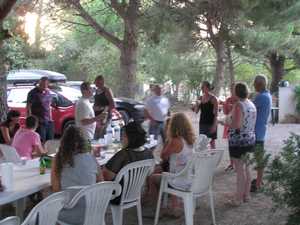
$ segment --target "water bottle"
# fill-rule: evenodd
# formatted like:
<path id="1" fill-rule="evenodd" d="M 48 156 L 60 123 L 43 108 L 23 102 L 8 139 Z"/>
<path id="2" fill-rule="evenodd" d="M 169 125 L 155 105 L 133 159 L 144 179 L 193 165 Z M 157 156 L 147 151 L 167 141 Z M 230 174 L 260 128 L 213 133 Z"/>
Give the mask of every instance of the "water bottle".
<path id="1" fill-rule="evenodd" d="M 107 130 L 106 128 L 107 140 L 108 143 L 106 144 L 111 144 L 113 139 L 113 131 L 111 125 L 108 125 Z"/>
<path id="2" fill-rule="evenodd" d="M 121 129 L 119 125 L 116 125 L 114 128 L 114 137 L 116 142 L 120 142 L 120 136 L 121 134 L 120 133 Z"/>

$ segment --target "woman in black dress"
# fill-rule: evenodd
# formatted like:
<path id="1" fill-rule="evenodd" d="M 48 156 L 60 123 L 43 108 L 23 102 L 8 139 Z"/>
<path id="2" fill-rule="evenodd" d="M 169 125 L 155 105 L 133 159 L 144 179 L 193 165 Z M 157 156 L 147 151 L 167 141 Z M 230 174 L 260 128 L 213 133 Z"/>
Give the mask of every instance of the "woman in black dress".
<path id="1" fill-rule="evenodd" d="M 0 143 L 10 145 L 12 141 L 15 134 L 20 127 L 19 121 L 20 113 L 21 112 L 14 110 L 10 110 L 7 115 L 7 119 L 2 123 L 0 125 Z"/>
<path id="2" fill-rule="evenodd" d="M 94 100 L 94 108 L 95 114 L 96 116 L 102 113 L 103 112 L 107 112 L 108 114 L 107 118 L 101 123 L 97 123 L 95 134 L 94 138 L 96 139 L 103 138 L 106 129 L 111 119 L 112 110 L 115 108 L 115 104 L 113 98 L 113 94 L 110 88 L 106 87 L 104 83 L 104 77 L 100 75 L 96 77 L 94 82 L 97 88 L 95 93 Z"/>
<path id="3" fill-rule="evenodd" d="M 203 81 L 201 87 L 202 93 L 203 95 L 199 98 L 197 102 L 196 107 L 194 107 L 194 112 L 198 113 L 200 110 L 199 130 L 199 134 L 203 134 L 210 138 L 211 138 L 210 146 L 213 150 L 215 147 L 215 139 L 217 139 L 217 127 L 218 105 L 218 101 L 216 97 L 209 91 L 213 90 L 211 84 L 207 81 Z"/>

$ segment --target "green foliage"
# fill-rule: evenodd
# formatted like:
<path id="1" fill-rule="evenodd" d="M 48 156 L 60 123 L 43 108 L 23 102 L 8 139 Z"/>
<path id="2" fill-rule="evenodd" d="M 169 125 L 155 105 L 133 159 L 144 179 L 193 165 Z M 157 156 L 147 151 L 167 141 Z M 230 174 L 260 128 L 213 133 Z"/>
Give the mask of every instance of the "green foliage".
<path id="1" fill-rule="evenodd" d="M 3 55 L 4 53 L 7 62 L 9 63 L 10 69 L 19 69 L 26 68 L 28 65 L 29 67 L 29 61 L 27 56 L 26 55 L 26 50 L 27 46 L 22 39 L 18 37 L 14 37 L 14 38 L 7 39 L 4 43 L 2 50 L 1 50 Z"/>
<path id="2" fill-rule="evenodd" d="M 300 86 L 296 86 L 294 92 L 295 92 L 296 104 L 296 109 L 299 114 L 300 114 Z"/>
<path id="3" fill-rule="evenodd" d="M 266 173 L 266 177 L 268 182 L 266 186 L 266 190 L 268 194 L 270 194 L 275 202 L 277 207 L 283 207 L 287 206 L 291 211 L 287 224 L 290 225 L 296 225 L 300 224 L 300 163 L 300 136 L 292 133 L 290 137 L 286 140 L 284 146 L 280 155 L 275 158 L 270 164 Z"/>
<path id="4" fill-rule="evenodd" d="M 250 164 L 254 164 L 256 170 L 263 169 L 268 165 L 269 160 L 271 156 L 270 154 L 266 153 L 262 146 L 260 145 L 256 145 L 255 150 L 250 160 Z"/>
<path id="5" fill-rule="evenodd" d="M 242 81 L 248 84 L 250 89 L 252 86 L 252 84 L 254 80 L 254 77 L 258 74 L 264 74 L 269 75 L 268 78 L 270 78 L 270 74 L 268 72 L 262 65 L 253 63 L 244 63 L 242 62 L 235 67 L 236 79 L 238 81 Z"/>

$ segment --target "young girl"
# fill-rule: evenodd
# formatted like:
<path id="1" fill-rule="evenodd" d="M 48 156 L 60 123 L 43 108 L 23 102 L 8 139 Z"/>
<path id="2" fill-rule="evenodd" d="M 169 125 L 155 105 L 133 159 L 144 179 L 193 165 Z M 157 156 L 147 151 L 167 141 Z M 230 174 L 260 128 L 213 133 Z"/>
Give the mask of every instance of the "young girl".
<path id="1" fill-rule="evenodd" d="M 74 126 L 71 126 L 67 128 L 62 137 L 60 145 L 59 150 L 52 163 L 51 179 L 51 183 L 53 191 L 56 192 L 67 189 L 68 187 L 75 186 L 82 186 L 94 184 L 102 180 L 101 172 L 95 159 L 89 151 L 89 147 L 87 142 L 83 136 L 79 128 Z M 84 218 L 84 213 L 85 203 L 82 198 L 82 202 L 81 199 L 74 208 L 70 209 L 66 209 L 62 210 L 59 216 L 59 220 L 69 224 L 83 224 Z M 75 195 L 77 193 L 70 193 Z"/>

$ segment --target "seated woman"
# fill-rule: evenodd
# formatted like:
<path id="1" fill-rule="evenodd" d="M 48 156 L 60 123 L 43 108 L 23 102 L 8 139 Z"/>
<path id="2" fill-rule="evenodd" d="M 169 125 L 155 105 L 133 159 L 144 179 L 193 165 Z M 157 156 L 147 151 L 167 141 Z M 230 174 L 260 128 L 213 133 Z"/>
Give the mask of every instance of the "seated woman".
<path id="1" fill-rule="evenodd" d="M 139 123 L 131 122 L 123 127 L 122 138 L 122 149 L 111 158 L 106 164 L 103 171 L 104 180 L 109 181 L 114 180 L 119 171 L 128 164 L 137 161 L 149 159 L 153 158 L 152 151 L 149 150 L 143 147 L 146 142 L 146 133 Z M 113 203 L 119 203 L 118 197 Z"/>
<path id="2" fill-rule="evenodd" d="M 20 113 L 21 112 L 14 110 L 10 110 L 7 115 L 7 119 L 2 123 L 0 125 L 0 144 L 5 144 L 10 145 L 16 132 L 17 132 L 20 127 L 19 121 Z"/>
<path id="3" fill-rule="evenodd" d="M 101 172 L 95 158 L 91 154 L 89 151 L 90 150 L 88 144 L 84 138 L 79 128 L 74 126 L 69 126 L 65 131 L 62 137 L 60 145 L 59 150 L 52 163 L 51 180 L 52 190 L 56 192 L 67 189 L 68 187 L 75 186 L 81 186 L 94 184 L 102 180 Z M 84 219 L 84 215 L 85 201 L 80 201 L 74 208 L 70 209 L 63 209 L 59 216 L 59 220 L 66 223 L 71 224 L 83 224 Z M 76 195 L 76 192 L 73 192 L 72 195 Z"/>
<path id="4" fill-rule="evenodd" d="M 14 137 L 12 144 L 13 147 L 15 147 L 18 153 L 21 157 L 25 157 L 28 159 L 32 159 L 32 158 L 40 155 L 46 153 L 46 152 L 42 146 L 39 134 L 35 131 L 38 125 L 38 119 L 34 116 L 30 116 L 26 118 L 25 124 L 25 128 L 22 128 L 17 131 Z"/>
<path id="5" fill-rule="evenodd" d="M 161 156 L 162 160 L 169 160 L 169 172 L 174 173 L 178 173 L 185 168 L 186 165 L 191 158 L 193 151 L 193 145 L 196 139 L 194 131 L 191 124 L 189 120 L 184 113 L 175 113 L 171 118 L 170 122 L 168 126 L 167 139 L 167 143 L 161 152 Z M 159 185 L 161 177 L 161 174 L 153 174 L 150 178 L 150 187 L 149 191 L 152 196 L 157 196 L 158 192 Z M 189 181 L 184 178 L 177 178 L 172 180 L 169 184 L 176 189 L 185 190 L 189 188 L 191 184 Z M 172 210 L 171 214 L 175 216 L 177 215 L 176 210 L 178 206 L 176 198 L 172 197 Z"/>

